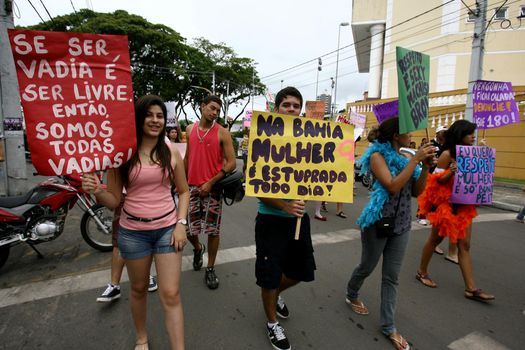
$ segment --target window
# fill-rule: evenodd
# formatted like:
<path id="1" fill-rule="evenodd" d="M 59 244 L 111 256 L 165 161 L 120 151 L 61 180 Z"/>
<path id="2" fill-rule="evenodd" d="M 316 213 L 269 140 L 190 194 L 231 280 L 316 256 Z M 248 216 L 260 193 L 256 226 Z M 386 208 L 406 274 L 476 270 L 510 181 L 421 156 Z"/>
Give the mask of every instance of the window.
<path id="1" fill-rule="evenodd" d="M 469 10 L 467 18 L 467 22 L 475 22 L 477 17 L 474 12 L 470 12 Z"/>
<path id="2" fill-rule="evenodd" d="M 504 20 L 508 18 L 508 7 L 503 7 L 495 10 L 495 13 L 494 20 Z"/>

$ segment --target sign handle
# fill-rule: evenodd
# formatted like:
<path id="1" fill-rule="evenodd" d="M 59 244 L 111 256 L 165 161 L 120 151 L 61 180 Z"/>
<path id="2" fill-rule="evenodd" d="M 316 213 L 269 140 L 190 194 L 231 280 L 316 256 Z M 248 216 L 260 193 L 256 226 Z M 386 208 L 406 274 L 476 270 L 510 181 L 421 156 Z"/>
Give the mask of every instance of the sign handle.
<path id="1" fill-rule="evenodd" d="M 297 240 L 299 240 L 300 230 L 302 218 L 297 218 L 296 226 L 295 235 L 294 239 Z"/>
<path id="2" fill-rule="evenodd" d="M 428 142 L 430 142 L 429 131 L 428 133 L 428 128 L 425 128 L 426 135 L 427 141 Z"/>

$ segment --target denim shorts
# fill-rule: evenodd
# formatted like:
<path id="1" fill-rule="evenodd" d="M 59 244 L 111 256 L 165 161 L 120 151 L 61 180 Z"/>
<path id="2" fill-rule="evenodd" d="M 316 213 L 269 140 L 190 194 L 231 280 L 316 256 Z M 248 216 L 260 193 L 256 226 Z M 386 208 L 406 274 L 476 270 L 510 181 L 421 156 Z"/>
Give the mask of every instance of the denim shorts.
<path id="1" fill-rule="evenodd" d="M 170 245 L 172 235 L 175 225 L 172 225 L 167 227 L 153 230 L 130 230 L 121 226 L 119 227 L 118 244 L 121 256 L 125 259 L 138 259 L 155 254 L 174 253 L 175 249 L 173 245 Z"/>

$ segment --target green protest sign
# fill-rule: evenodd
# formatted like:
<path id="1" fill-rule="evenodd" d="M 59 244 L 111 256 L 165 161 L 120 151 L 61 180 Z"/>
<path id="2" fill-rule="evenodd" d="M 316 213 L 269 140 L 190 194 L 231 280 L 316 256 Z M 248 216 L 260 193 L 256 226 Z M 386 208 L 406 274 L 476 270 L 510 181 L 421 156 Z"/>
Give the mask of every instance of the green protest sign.
<path id="1" fill-rule="evenodd" d="M 399 47 L 396 47 L 396 53 L 398 80 L 399 108 L 399 121 L 400 133 L 406 133 L 421 129 L 426 129 L 428 126 L 428 118 L 429 102 L 428 98 L 429 88 L 429 72 L 430 64 L 429 56 L 424 54 Z"/>

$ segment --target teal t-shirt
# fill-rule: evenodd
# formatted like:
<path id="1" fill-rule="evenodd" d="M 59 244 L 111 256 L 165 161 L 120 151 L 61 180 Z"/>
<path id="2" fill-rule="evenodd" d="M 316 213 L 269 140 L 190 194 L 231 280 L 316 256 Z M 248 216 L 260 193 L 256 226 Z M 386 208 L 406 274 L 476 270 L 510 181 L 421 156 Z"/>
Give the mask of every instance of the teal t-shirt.
<path id="1" fill-rule="evenodd" d="M 267 205 L 259 199 L 258 210 L 258 212 L 262 214 L 279 216 L 282 217 L 293 217 L 295 216 L 289 214 L 284 211 L 271 206 Z"/>

